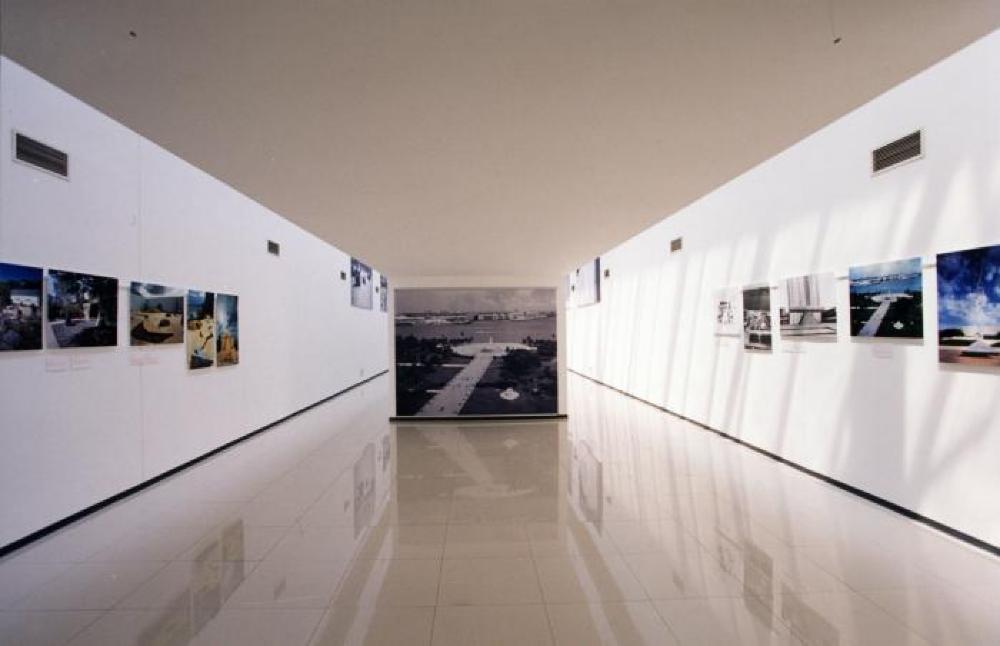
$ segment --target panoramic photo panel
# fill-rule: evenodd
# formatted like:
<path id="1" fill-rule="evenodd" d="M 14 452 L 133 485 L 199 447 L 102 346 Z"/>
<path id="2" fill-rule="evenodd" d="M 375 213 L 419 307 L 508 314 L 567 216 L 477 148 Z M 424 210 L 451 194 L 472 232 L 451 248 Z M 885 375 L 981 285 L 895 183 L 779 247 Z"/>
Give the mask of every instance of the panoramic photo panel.
<path id="1" fill-rule="evenodd" d="M 238 296 L 219 293 L 216 298 L 216 348 L 217 352 L 216 361 L 219 366 L 238 365 L 239 359 Z"/>
<path id="2" fill-rule="evenodd" d="M 41 268 L 4 263 L 0 263 L 0 351 L 27 350 L 37 350 L 42 348 L 42 288 L 43 272 Z"/>
<path id="3" fill-rule="evenodd" d="M 740 309 L 740 290 L 736 288 L 723 288 L 716 291 L 714 300 L 715 334 L 721 336 L 740 336 L 742 332 L 742 322 L 739 315 Z"/>
<path id="4" fill-rule="evenodd" d="M 490 289 L 395 289 L 395 348 L 397 416 L 437 416 L 543 414 L 557 414 L 557 368 L 556 290 L 549 288 L 496 288 Z"/>
<path id="5" fill-rule="evenodd" d="M 820 273 L 788 278 L 781 282 L 779 296 L 780 300 L 779 311 L 780 330 L 782 337 L 801 337 L 812 338 L 835 337 L 837 333 L 836 283 L 833 273 Z"/>
<path id="6" fill-rule="evenodd" d="M 858 337 L 923 338 L 923 292 L 921 258 L 915 257 L 909 259 L 849 268 L 851 336 Z"/>
<path id="7" fill-rule="evenodd" d="M 939 346 L 939 360 L 944 363 L 1000 367 L 1000 245 L 997 245 L 937 255 Z"/>
<path id="8" fill-rule="evenodd" d="M 351 258 L 351 305 L 363 309 L 372 309 L 373 301 L 372 268 L 355 258 Z"/>
<path id="9" fill-rule="evenodd" d="M 743 330 L 744 348 L 750 350 L 770 351 L 772 347 L 772 331 L 770 301 L 770 286 L 763 285 L 743 288 L 742 295 L 743 317 Z"/>
<path id="10" fill-rule="evenodd" d="M 195 290 L 189 290 L 187 294 L 187 314 L 186 318 L 188 367 L 192 370 L 207 368 L 214 365 L 216 352 L 214 315 L 215 309 L 215 293 Z"/>
<path id="11" fill-rule="evenodd" d="M 48 277 L 46 327 L 46 344 L 50 348 L 117 346 L 118 279 L 87 274 L 55 270 L 49 270 Z"/>
<path id="12" fill-rule="evenodd" d="M 151 283 L 131 282 L 129 298 L 130 308 L 130 346 L 180 344 L 183 340 L 183 318 L 185 290 Z"/>

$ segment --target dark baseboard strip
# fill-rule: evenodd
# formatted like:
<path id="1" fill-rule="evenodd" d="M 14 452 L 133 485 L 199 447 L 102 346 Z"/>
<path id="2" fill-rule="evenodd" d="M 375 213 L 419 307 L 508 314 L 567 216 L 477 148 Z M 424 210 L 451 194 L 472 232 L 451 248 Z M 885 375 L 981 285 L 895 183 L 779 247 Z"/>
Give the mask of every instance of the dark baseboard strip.
<path id="1" fill-rule="evenodd" d="M 111 505 L 142 491 L 203 461 L 231 448 L 350 391 L 355 389 L 388 373 L 387 369 L 350 386 L 244 435 L 138 484 L 42 528 L 22 538 L 0 547 L 0 559 Z"/>
<path id="2" fill-rule="evenodd" d="M 502 421 L 558 420 L 567 418 L 567 414 L 529 414 L 517 415 L 512 414 L 508 415 L 474 415 L 452 416 L 390 416 L 389 421 L 395 423 L 410 423 L 441 422 L 462 423 L 470 421 L 489 421 L 493 422 Z"/>
<path id="3" fill-rule="evenodd" d="M 883 498 L 789 460 L 778 455 L 676 412 L 571 369 L 566 370 L 592 382 L 662 411 L 720 436 L 726 439 L 836 487 L 916 521 L 995 556 L 1000 557 L 1000 547 L 990 543 Z"/>

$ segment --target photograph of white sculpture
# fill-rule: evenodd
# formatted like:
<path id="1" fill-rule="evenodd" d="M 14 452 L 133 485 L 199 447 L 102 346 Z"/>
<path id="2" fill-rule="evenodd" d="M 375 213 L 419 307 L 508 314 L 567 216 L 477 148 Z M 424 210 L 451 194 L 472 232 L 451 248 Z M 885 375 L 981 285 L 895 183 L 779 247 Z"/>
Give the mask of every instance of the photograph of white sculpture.
<path id="1" fill-rule="evenodd" d="M 714 300 L 715 334 L 719 336 L 739 336 L 742 332 L 742 318 L 740 314 L 740 288 L 723 288 L 716 291 Z"/>
<path id="2" fill-rule="evenodd" d="M 52 348 L 117 346 L 118 282 L 116 278 L 49 269 L 47 283 L 46 346 Z"/>
<path id="3" fill-rule="evenodd" d="M 821 273 L 789 278 L 780 282 L 779 297 L 779 315 L 781 337 L 836 337 L 837 331 L 836 282 L 833 273 Z"/>

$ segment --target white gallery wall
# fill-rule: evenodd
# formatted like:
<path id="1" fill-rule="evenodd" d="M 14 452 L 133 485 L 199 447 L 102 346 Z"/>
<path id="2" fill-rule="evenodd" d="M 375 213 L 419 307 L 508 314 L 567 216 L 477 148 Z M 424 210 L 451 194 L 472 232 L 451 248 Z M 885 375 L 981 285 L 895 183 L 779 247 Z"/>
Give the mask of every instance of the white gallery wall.
<path id="1" fill-rule="evenodd" d="M 1000 371 L 938 363 L 935 253 L 1000 243 L 1000 32 L 994 32 L 601 256 L 611 276 L 602 279 L 601 303 L 567 310 L 568 368 L 576 371 L 998 546 L 1000 541 Z M 743 351 L 741 338 L 715 337 L 713 292 L 720 287 L 768 283 L 775 286 L 781 278 L 832 270 L 837 277 L 839 335 L 835 343 L 788 341 L 775 332 L 773 353 Z M 918 341 L 863 340 L 849 337 L 848 266 L 915 257 L 924 257 L 924 340 Z M 871 175 L 871 150 L 918 129 L 923 131 L 925 157 L 876 176 Z M 670 241 L 682 236 L 684 250 L 670 254 Z M 776 313 L 777 291 L 772 291 L 772 314 Z"/>
<path id="2" fill-rule="evenodd" d="M 377 293 L 372 311 L 350 307 L 350 257 L 5 58 L 0 59 L 0 134 L 7 150 L 0 158 L 0 261 L 111 276 L 119 279 L 118 347 L 0 352 L 0 546 L 17 539 L 387 369 L 386 314 L 379 311 Z M 131 279 L 239 295 L 240 365 L 188 371 L 184 345 L 128 347 L 128 286 Z M 69 153 L 69 181 L 12 160 L 12 134 L 16 130 Z M 281 243 L 280 258 L 266 253 L 267 239 Z"/>

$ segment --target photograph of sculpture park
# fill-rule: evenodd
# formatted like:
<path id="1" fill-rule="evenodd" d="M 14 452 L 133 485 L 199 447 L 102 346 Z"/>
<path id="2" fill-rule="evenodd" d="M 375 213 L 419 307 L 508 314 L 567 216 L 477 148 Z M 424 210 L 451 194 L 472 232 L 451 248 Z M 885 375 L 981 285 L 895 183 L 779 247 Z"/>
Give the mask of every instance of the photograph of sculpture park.
<path id="1" fill-rule="evenodd" d="M 239 359 L 238 296 L 219 293 L 216 297 L 216 347 L 217 351 L 216 360 L 218 366 L 238 365 Z"/>
<path id="2" fill-rule="evenodd" d="M 744 348 L 749 350 L 772 351 L 772 333 L 770 295 L 770 286 L 762 286 L 744 287 L 742 296 Z"/>
<path id="3" fill-rule="evenodd" d="M 996 245 L 937 255 L 939 344 L 939 361 L 946 363 L 1000 367 L 1000 245 Z"/>
<path id="4" fill-rule="evenodd" d="M 821 338 L 836 337 L 837 331 L 836 282 L 833 273 L 820 273 L 784 279 L 780 284 L 779 303 L 780 330 L 782 337 L 796 337 Z"/>
<path id="5" fill-rule="evenodd" d="M 395 348 L 397 416 L 442 416 L 532 414 L 557 414 L 557 368 L 556 289 L 399 289 L 395 291 Z"/>
<path id="6" fill-rule="evenodd" d="M 180 288 L 173 288 L 151 283 L 132 282 L 130 286 L 130 346 L 177 344 L 183 342 L 183 312 L 185 291 Z"/>
<path id="7" fill-rule="evenodd" d="M 351 258 L 351 305 L 355 307 L 366 309 L 372 309 L 373 301 L 372 268 L 355 258 Z"/>
<path id="8" fill-rule="evenodd" d="M 65 271 L 49 270 L 48 277 L 46 325 L 46 345 L 51 348 L 117 346 L 118 279 Z"/>
<path id="9" fill-rule="evenodd" d="M 4 263 L 0 263 L 0 351 L 25 350 L 37 350 L 42 348 L 42 286 L 43 272 L 41 268 Z"/>
<path id="10" fill-rule="evenodd" d="M 189 290 L 187 294 L 187 313 L 186 318 L 188 367 L 193 370 L 211 367 L 215 362 L 215 355 L 216 351 L 214 314 L 215 308 L 215 295 L 211 292 Z"/>
<path id="11" fill-rule="evenodd" d="M 923 294 L 921 258 L 915 257 L 909 259 L 849 268 L 849 275 L 851 336 L 858 337 L 923 338 Z"/>

